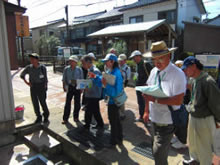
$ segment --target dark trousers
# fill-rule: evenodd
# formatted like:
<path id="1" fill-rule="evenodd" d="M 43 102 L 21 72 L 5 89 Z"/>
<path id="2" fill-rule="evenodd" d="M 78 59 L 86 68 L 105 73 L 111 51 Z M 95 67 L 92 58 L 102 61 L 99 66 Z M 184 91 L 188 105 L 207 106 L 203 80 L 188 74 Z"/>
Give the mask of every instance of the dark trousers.
<path id="1" fill-rule="evenodd" d="M 97 123 L 97 126 L 103 127 L 104 125 L 102 117 L 100 112 L 99 101 L 101 99 L 95 98 L 86 98 L 85 111 L 85 119 L 86 127 L 88 127 L 89 129 L 92 118 L 92 114 L 93 115 Z"/>
<path id="2" fill-rule="evenodd" d="M 120 119 L 119 111 L 119 107 L 114 104 L 110 104 L 112 105 L 108 105 L 108 116 L 111 128 L 111 138 L 110 143 L 112 144 L 116 144 L 122 142 L 123 138 L 122 131 L 122 127 Z"/>
<path id="3" fill-rule="evenodd" d="M 47 97 L 45 85 L 44 83 L 39 83 L 41 84 L 32 84 L 31 88 L 30 89 L 31 97 L 35 113 L 38 118 L 42 118 L 42 117 L 40 112 L 39 101 L 43 110 L 43 115 L 45 119 L 48 119 L 49 115 L 49 112 L 46 101 L 46 97 Z"/>
<path id="4" fill-rule="evenodd" d="M 80 90 L 76 90 L 76 87 L 75 87 L 71 85 L 68 86 L 68 91 L 66 96 L 66 100 L 64 110 L 63 120 L 67 121 L 70 115 L 71 107 L 71 102 L 74 95 L 74 111 L 73 116 L 75 120 L 77 118 L 78 120 L 80 108 L 81 107 L 80 104 L 80 94 L 81 96 Z"/>
<path id="5" fill-rule="evenodd" d="M 136 91 L 138 105 L 140 118 L 143 118 L 144 113 L 145 109 L 145 102 L 144 97 L 143 97 L 141 92 L 140 91 Z"/>
<path id="6" fill-rule="evenodd" d="M 181 143 L 186 144 L 187 140 L 187 131 L 188 125 L 184 126 L 180 126 L 175 128 L 175 132 L 174 133 L 178 139 Z"/>
<path id="7" fill-rule="evenodd" d="M 85 94 L 83 93 L 82 98 L 82 106 L 83 104 L 85 107 L 86 104 L 87 99 L 86 101 L 87 98 L 85 96 Z"/>
<path id="8" fill-rule="evenodd" d="M 153 154 L 155 161 L 155 165 L 168 165 L 168 161 L 167 160 L 170 146 L 170 142 L 173 136 L 174 131 L 174 127 L 173 125 L 163 126 L 157 126 L 154 122 L 153 125 L 153 146 L 152 151 L 153 149 Z"/>

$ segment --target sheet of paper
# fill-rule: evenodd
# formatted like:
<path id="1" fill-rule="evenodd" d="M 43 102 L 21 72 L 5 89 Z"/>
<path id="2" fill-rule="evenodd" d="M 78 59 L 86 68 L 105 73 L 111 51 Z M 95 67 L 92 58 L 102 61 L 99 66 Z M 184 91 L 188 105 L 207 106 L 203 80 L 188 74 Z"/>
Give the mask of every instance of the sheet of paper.
<path id="1" fill-rule="evenodd" d="M 157 86 L 159 85 L 153 85 L 151 86 L 139 86 L 135 87 L 136 90 L 148 95 L 150 95 L 157 98 L 164 98 L 169 97 L 161 90 L 162 89 Z"/>
<path id="2" fill-rule="evenodd" d="M 115 84 L 115 76 L 111 74 L 105 73 L 101 74 L 103 75 L 103 78 L 105 78 L 108 84 L 113 85 Z"/>
<path id="3" fill-rule="evenodd" d="M 76 81 L 77 84 L 76 89 L 82 89 L 91 88 L 92 86 L 92 80 L 90 79 L 77 79 L 77 83 Z"/>

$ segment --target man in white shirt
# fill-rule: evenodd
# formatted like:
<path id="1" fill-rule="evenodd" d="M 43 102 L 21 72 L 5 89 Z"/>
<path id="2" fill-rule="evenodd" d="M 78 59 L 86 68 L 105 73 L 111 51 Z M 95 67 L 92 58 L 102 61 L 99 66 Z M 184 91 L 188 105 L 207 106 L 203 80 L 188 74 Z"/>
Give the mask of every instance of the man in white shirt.
<path id="1" fill-rule="evenodd" d="M 153 43 L 152 42 L 151 51 L 144 54 L 144 57 L 148 57 L 152 58 L 152 60 L 155 66 L 151 71 L 150 75 L 147 81 L 147 85 L 158 85 L 168 97 L 166 98 L 156 98 L 152 96 L 148 95 L 144 95 L 145 99 L 149 101 L 149 105 L 145 107 L 146 112 L 144 115 L 144 120 L 147 121 L 148 119 L 148 108 L 149 106 L 149 119 L 151 120 L 153 129 L 153 153 L 155 160 L 155 165 L 168 165 L 167 161 L 170 144 L 171 139 L 173 136 L 174 131 L 174 127 L 172 119 L 170 109 L 169 111 L 168 105 L 172 106 L 174 111 L 175 110 L 179 109 L 181 104 L 182 104 L 183 100 L 184 93 L 186 89 L 186 79 L 183 71 L 170 62 L 171 54 L 172 50 L 173 51 L 177 49 L 175 48 L 168 49 L 164 41 L 161 41 Z"/>
<path id="2" fill-rule="evenodd" d="M 128 57 L 124 54 L 120 54 L 118 58 L 119 63 L 119 67 L 123 78 L 123 83 L 125 88 L 126 87 L 131 76 L 131 71 L 130 67 L 126 64 L 127 58 Z M 123 104 L 120 108 L 120 119 L 123 120 L 124 120 L 126 116 L 125 115 L 125 105 Z"/>

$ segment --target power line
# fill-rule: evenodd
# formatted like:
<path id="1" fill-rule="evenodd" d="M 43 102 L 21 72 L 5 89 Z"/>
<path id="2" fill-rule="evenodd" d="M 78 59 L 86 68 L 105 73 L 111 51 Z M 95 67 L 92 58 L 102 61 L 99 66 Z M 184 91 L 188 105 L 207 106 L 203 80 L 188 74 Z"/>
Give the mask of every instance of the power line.
<path id="1" fill-rule="evenodd" d="M 55 13 L 63 9 L 64 9 L 65 6 L 64 6 L 60 8 L 55 11 L 54 11 L 50 13 L 45 16 L 43 16 L 32 21 L 30 22 L 34 22 L 46 17 L 47 17 L 54 14 Z"/>
<path id="2" fill-rule="evenodd" d="M 114 0 L 106 0 L 104 1 L 97 2 L 86 4 L 72 5 L 68 5 L 71 7 L 83 6 L 87 6 L 85 7 L 97 4 L 104 3 L 112 1 L 116 1 Z"/>

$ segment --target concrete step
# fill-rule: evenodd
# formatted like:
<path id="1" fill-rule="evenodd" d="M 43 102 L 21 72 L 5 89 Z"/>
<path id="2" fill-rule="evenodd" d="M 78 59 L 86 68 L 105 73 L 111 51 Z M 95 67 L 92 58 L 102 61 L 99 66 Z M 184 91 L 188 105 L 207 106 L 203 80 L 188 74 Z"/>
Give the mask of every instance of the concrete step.
<path id="1" fill-rule="evenodd" d="M 49 156 L 61 153 L 62 150 L 61 143 L 48 134 L 47 132 L 43 130 L 38 130 L 40 131 L 36 131 L 28 135 L 24 136 L 24 138 L 27 143 L 30 147 L 33 147 L 33 149 L 39 152 L 43 152 Z"/>

